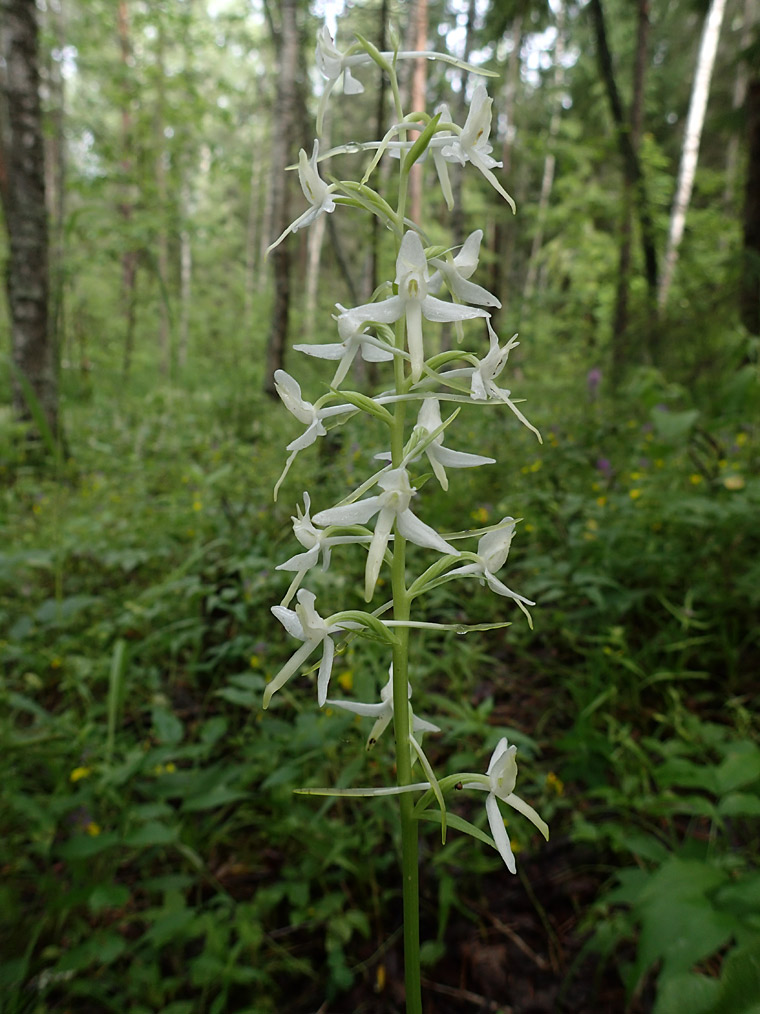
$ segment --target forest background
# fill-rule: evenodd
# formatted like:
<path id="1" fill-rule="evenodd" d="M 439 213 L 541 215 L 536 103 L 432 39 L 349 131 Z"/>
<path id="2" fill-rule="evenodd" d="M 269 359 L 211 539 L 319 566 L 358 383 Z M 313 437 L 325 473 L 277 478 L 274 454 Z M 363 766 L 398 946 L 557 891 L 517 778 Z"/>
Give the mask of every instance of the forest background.
<path id="1" fill-rule="evenodd" d="M 305 706 L 302 676 L 261 722 L 261 690 L 290 652 L 268 609 L 287 584 L 273 569 L 290 539 L 290 515 L 305 486 L 341 490 L 370 458 L 350 423 L 307 452 L 274 506 L 271 491 L 296 428 L 272 394 L 272 371 L 292 360 L 287 341 L 334 341 L 333 304 L 356 305 L 394 270 L 386 241 L 340 209 L 265 257 L 266 247 L 304 207 L 294 175 L 281 173 L 313 139 L 315 32 L 342 4 L 174 0 L 2 0 L 2 174 L 5 276 L 14 274 L 10 27 L 20 13 L 37 12 L 41 106 L 38 191 L 49 266 L 36 359 L 20 355 L 13 287 L 0 320 L 0 744 L 0 1012 L 391 1012 L 400 1008 L 399 893 L 383 801 L 318 803 L 291 795 L 293 786 L 389 777 L 380 756 L 363 754 L 365 729 L 348 715 Z M 501 334 L 520 332 L 513 379 L 545 441 L 541 448 L 509 421 L 470 422 L 470 450 L 509 447 L 507 467 L 456 476 L 452 504 L 425 490 L 430 518 L 440 530 L 512 516 L 524 518 L 511 553 L 509 583 L 538 602 L 532 631 L 522 621 L 485 639 L 421 640 L 414 663 L 444 732 L 429 751 L 441 769 L 478 768 L 474 744 L 495 745 L 505 729 L 521 750 L 521 785 L 553 829 L 548 847 L 510 820 L 520 876 L 511 880 L 487 850 L 455 836 L 443 850 L 431 838 L 422 885 L 426 1001 L 434 1011 L 642 1011 L 747 1014 L 760 1009 L 758 637 L 758 337 L 760 333 L 760 20 L 756 0 L 571 3 L 367 0 L 346 6 L 337 32 L 342 47 L 356 30 L 388 49 L 392 23 L 407 48 L 441 48 L 495 71 L 493 143 L 519 210 L 515 218 L 481 179 L 454 179 L 456 240 L 487 221 L 479 281 L 501 297 Z M 325 127 L 332 145 L 383 133 L 391 115 L 378 78 L 361 96 L 337 97 Z M 362 641 L 343 654 L 334 676 L 344 692 L 371 699 L 386 678 Z M 426 65 L 427 108 L 446 100 L 461 124 L 472 84 L 459 69 Z M 433 189 L 416 197 L 432 233 L 445 221 Z M 446 586 L 434 603 L 441 619 L 459 621 L 464 605 Z M 466 606 L 484 620 L 502 618 L 500 604 L 477 590 Z M 695 148 L 694 109 L 700 66 L 710 99 Z M 298 374 L 325 386 L 329 374 L 305 359 Z M 716 41 L 715 66 L 707 67 L 710 30 Z"/>

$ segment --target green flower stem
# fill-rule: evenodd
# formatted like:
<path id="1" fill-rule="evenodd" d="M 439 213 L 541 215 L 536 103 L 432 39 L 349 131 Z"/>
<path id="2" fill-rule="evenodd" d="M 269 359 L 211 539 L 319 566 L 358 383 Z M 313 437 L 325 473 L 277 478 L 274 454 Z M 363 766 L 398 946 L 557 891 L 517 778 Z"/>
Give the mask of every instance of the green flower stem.
<path id="1" fill-rule="evenodd" d="M 419 917 L 418 827 L 411 793 L 402 793 L 399 798 L 402 841 L 402 885 L 406 1014 L 422 1014 Z M 393 648 L 393 689 L 395 750 L 398 787 L 412 784 L 412 753 L 410 742 L 412 733 L 407 695 L 409 628 L 401 625 L 397 633 L 397 643 Z M 396 529 L 393 543 L 391 571 L 394 621 L 409 622 L 411 597 L 406 586 L 406 540 Z M 394 401 L 393 424 L 391 428 L 391 460 L 393 469 L 401 467 L 404 456 L 405 439 L 406 399 Z M 403 229 L 408 188 L 409 172 L 401 158 L 396 213 Z M 404 395 L 408 390 L 404 359 L 397 355 L 394 359 L 395 395 Z M 404 117 L 397 77 L 394 65 L 389 74 L 397 118 L 401 123 Z M 405 320 L 404 315 L 395 325 L 395 344 L 397 349 L 404 350 L 406 345 Z M 407 134 L 404 129 L 399 135 L 403 140 Z M 397 255 L 401 241 L 397 238 Z"/>
<path id="2" fill-rule="evenodd" d="M 414 801 L 410 793 L 400 795 L 400 807 L 402 842 L 402 882 L 406 1000 L 407 1014 L 422 1014 L 420 967 L 418 855 L 418 823 L 414 816 Z M 393 680 L 394 724 L 397 782 L 399 786 L 412 784 L 412 760 L 410 746 L 411 727 L 407 701 L 409 628 L 398 627 L 397 644 L 393 649 Z M 393 619 L 409 622 L 411 598 L 405 585 L 406 555 L 406 540 L 396 531 L 393 543 L 392 567 Z M 394 422 L 391 432 L 391 450 L 393 467 L 399 467 L 404 454 L 404 426 L 406 411 L 406 402 L 397 402 L 394 406 Z M 397 391 L 404 385 L 404 362 L 397 357 L 394 364 Z M 403 317 L 396 325 L 396 345 L 402 349 L 405 339 L 405 323 Z"/>

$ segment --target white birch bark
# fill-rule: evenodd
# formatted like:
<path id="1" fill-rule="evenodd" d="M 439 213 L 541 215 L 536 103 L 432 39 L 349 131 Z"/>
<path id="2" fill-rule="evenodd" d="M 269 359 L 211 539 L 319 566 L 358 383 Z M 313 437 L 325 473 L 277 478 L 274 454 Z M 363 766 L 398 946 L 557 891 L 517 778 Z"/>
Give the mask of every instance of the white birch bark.
<path id="1" fill-rule="evenodd" d="M 556 166 L 556 158 L 554 148 L 561 122 L 562 100 L 562 90 L 564 83 L 564 70 L 565 16 L 564 7 L 560 4 L 557 11 L 557 34 L 554 57 L 554 76 L 555 102 L 549 127 L 549 133 L 536 221 L 524 290 L 524 299 L 527 303 L 532 297 L 538 277 L 538 265 Z"/>
<path id="2" fill-rule="evenodd" d="M 712 0 L 703 30 L 685 130 L 676 190 L 671 216 L 665 259 L 658 292 L 658 307 L 661 312 L 666 305 L 678 258 L 678 253 L 684 230 L 686 217 L 692 193 L 702 131 L 717 47 L 725 8 L 725 0 Z"/>

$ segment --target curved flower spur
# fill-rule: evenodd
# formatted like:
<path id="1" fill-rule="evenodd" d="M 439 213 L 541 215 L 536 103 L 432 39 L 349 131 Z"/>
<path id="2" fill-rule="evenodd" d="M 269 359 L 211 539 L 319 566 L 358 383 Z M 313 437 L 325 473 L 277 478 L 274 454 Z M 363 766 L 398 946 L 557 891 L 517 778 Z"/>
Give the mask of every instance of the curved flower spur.
<path id="1" fill-rule="evenodd" d="M 396 783 L 360 788 L 303 788 L 303 793 L 342 796 L 398 796 L 401 832 L 406 996 L 407 1014 L 421 1014 L 418 908 L 418 821 L 440 822 L 443 841 L 448 825 L 494 847 L 514 874 L 514 856 L 499 808 L 500 800 L 521 813 L 546 837 L 549 829 L 533 808 L 514 793 L 517 774 L 515 747 L 500 739 L 485 773 L 459 772 L 439 778 L 422 746 L 422 735 L 439 732 L 439 726 L 414 714 L 410 699 L 419 693 L 420 676 L 409 664 L 411 632 L 448 630 L 462 633 L 506 626 L 510 622 L 446 624 L 411 615 L 418 599 L 445 582 L 474 579 L 507 603 L 526 611 L 534 603 L 496 577 L 506 565 L 517 522 L 509 516 L 490 528 L 440 534 L 423 516 L 419 493 L 430 469 L 443 491 L 456 481 L 455 470 L 495 464 L 492 456 L 456 449 L 460 442 L 449 434 L 464 407 L 504 405 L 541 440 L 500 379 L 517 336 L 502 345 L 491 324 L 490 311 L 501 306 L 499 298 L 476 281 L 483 231 L 476 228 L 459 248 L 431 245 L 423 223 L 407 218 L 406 197 L 412 165 L 428 159 L 449 209 L 453 203 L 447 165 L 471 163 L 514 210 L 513 201 L 496 176 L 490 138 L 492 101 L 481 83 L 475 86 L 464 126 L 454 124 L 445 105 L 432 117 L 423 112 L 404 114 L 396 72 L 398 60 L 422 55 L 484 73 L 445 55 L 379 51 L 360 35 L 345 51 L 338 48 L 325 28 L 318 40 L 317 65 L 325 81 L 318 112 L 318 134 L 328 101 L 342 77 L 344 94 L 351 97 L 365 90 L 364 71 L 374 65 L 389 76 L 395 119 L 382 138 L 331 149 L 324 157 L 367 151 L 371 160 L 359 182 L 320 175 L 318 141 L 309 157 L 302 149 L 297 168 L 307 207 L 275 243 L 344 205 L 373 214 L 395 243 L 395 277 L 382 284 L 369 302 L 348 308 L 336 302 L 338 341 L 295 345 L 299 353 L 337 363 L 329 390 L 312 403 L 306 399 L 296 378 L 279 369 L 274 384 L 286 408 L 304 428 L 287 446 L 288 457 L 275 489 L 275 497 L 298 454 L 353 414 L 371 421 L 375 447 L 378 423 L 385 428 L 383 467 L 335 503 L 313 513 L 308 491 L 291 521 L 300 550 L 275 569 L 293 576 L 280 604 L 272 607 L 273 615 L 300 644 L 267 685 L 263 707 L 308 663 L 317 671 L 317 702 L 375 720 L 366 746 L 371 749 L 386 729 L 393 728 Z M 321 560 L 323 571 L 356 545 L 366 554 L 363 593 L 370 603 L 386 566 L 393 597 L 370 611 L 351 609 L 324 615 L 317 611 L 315 593 L 304 586 Z M 375 642 L 369 650 L 392 654 L 388 680 L 374 703 L 327 698 L 337 642 L 359 636 Z M 486 791 L 485 829 L 447 810 L 446 795 L 458 788 Z M 359 354 L 393 381 L 375 397 L 344 387 Z M 373 174 L 384 157 L 395 156 L 399 182 L 395 208 L 371 186 Z M 439 342 L 430 325 L 454 323 L 463 347 L 455 352 L 438 352 Z M 409 543 L 437 555 L 417 577 L 410 574 Z M 455 402 L 455 410 L 442 419 L 443 403 Z M 421 768 L 423 780 L 413 781 L 413 772 Z M 414 141 L 407 136 L 410 129 L 421 131 Z M 319 598 L 335 588 L 325 584 Z M 489 348 L 482 352 L 484 331 Z"/>

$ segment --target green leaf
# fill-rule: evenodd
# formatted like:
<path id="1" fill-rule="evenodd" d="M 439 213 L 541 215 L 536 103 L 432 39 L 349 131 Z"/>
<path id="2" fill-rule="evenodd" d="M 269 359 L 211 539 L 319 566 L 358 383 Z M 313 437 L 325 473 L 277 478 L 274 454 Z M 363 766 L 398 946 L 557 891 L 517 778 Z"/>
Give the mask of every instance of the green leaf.
<path id="1" fill-rule="evenodd" d="M 95 887 L 89 896 L 88 903 L 90 910 L 94 912 L 99 912 L 107 909 L 120 908 L 126 905 L 130 898 L 130 891 L 125 885 L 117 884 L 102 884 Z"/>
<path id="2" fill-rule="evenodd" d="M 374 416 L 389 426 L 393 426 L 393 418 L 389 411 L 382 405 L 377 404 L 372 398 L 355 391 L 336 390 L 331 387 L 331 392 L 343 400 L 354 406 L 358 409 L 366 413 Z"/>
<path id="3" fill-rule="evenodd" d="M 181 808 L 182 812 L 193 812 L 220 807 L 247 797 L 248 793 L 242 790 L 232 788 L 221 783 L 204 792 L 186 799 Z"/>
<path id="4" fill-rule="evenodd" d="M 156 820 L 147 822 L 125 836 L 124 845 L 135 847 L 162 846 L 173 843 L 177 838 L 177 828 L 169 826 Z"/>
<path id="5" fill-rule="evenodd" d="M 760 748 L 748 741 L 733 744 L 728 755 L 719 766 L 716 771 L 717 790 L 719 794 L 727 793 L 750 784 L 760 779 Z"/>
<path id="6" fill-rule="evenodd" d="M 760 816 L 760 796 L 747 793 L 733 792 L 725 796 L 719 801 L 717 809 L 718 814 L 723 817 L 753 817 Z"/>
<path id="7" fill-rule="evenodd" d="M 430 121 L 415 141 L 404 159 L 403 172 L 408 174 L 415 163 L 424 153 L 428 147 L 430 142 L 435 134 L 440 120 L 440 114 L 436 114 Z"/>
<path id="8" fill-rule="evenodd" d="M 712 1008 L 720 989 L 718 981 L 709 977 L 688 972 L 682 972 L 666 978 L 658 987 L 656 1002 L 652 1014 L 684 1014 L 687 1010 L 689 1014 L 707 1014 Z"/>

